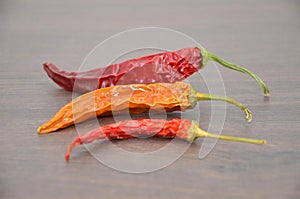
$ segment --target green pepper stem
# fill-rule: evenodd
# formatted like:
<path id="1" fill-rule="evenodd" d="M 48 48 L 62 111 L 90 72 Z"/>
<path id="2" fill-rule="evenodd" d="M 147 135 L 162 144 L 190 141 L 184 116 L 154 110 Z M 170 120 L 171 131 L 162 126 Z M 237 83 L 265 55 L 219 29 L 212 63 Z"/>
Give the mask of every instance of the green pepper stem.
<path id="1" fill-rule="evenodd" d="M 266 144 L 266 140 L 259 140 L 247 138 L 236 137 L 230 136 L 219 135 L 213 134 L 206 132 L 199 128 L 197 129 L 196 138 L 201 137 L 207 137 L 219 139 L 231 141 L 237 142 L 241 142 L 255 144 L 261 145 Z"/>
<path id="2" fill-rule="evenodd" d="M 196 96 L 198 101 L 205 100 L 214 100 L 225 101 L 234 105 L 238 107 L 242 110 L 244 111 L 245 115 L 245 119 L 249 122 L 251 122 L 252 118 L 252 116 L 251 111 L 244 106 L 240 103 L 236 101 L 231 98 L 229 98 L 221 96 L 207 94 L 196 92 Z"/>
<path id="3" fill-rule="evenodd" d="M 249 75 L 254 79 L 255 79 L 258 84 L 264 89 L 264 92 L 265 96 L 269 96 L 270 95 L 270 91 L 269 90 L 265 83 L 264 83 L 262 79 L 261 79 L 255 74 L 250 71 L 249 70 L 242 67 L 226 61 L 215 55 L 209 52 L 207 52 L 208 54 L 208 58 L 219 63 L 220 64 L 226 67 Z"/>

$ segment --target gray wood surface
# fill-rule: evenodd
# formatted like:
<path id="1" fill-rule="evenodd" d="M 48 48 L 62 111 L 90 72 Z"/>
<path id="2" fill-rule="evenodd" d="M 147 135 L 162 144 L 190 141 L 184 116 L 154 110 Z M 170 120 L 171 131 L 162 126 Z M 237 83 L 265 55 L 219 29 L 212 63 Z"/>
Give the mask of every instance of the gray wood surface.
<path id="1" fill-rule="evenodd" d="M 300 149 L 299 145 L 300 85 L 299 57 L 300 53 L 300 1 L 263 0 L 259 1 L 163 1 L 159 0 L 145 1 L 132 0 L 120 1 L 57 1 L 13 0 L 0 2 L 0 91 L 1 95 L 0 122 L 0 198 L 176 198 L 300 198 Z M 270 100 L 264 100 L 261 90 L 250 77 L 220 67 L 227 95 L 242 102 L 252 110 L 254 117 L 252 124 L 243 122 L 241 113 L 234 106 L 227 106 L 227 114 L 223 134 L 266 139 L 268 143 L 264 146 L 251 145 L 222 141 L 218 141 L 212 152 L 203 160 L 198 159 L 198 153 L 202 143 L 201 139 L 191 146 L 176 162 L 161 170 L 144 174 L 129 174 L 114 170 L 100 163 L 82 147 L 78 147 L 72 155 L 71 162 L 66 163 L 63 158 L 66 147 L 77 134 L 74 127 L 51 134 L 41 136 L 36 133 L 36 128 L 51 117 L 59 108 L 71 99 L 72 94 L 56 87 L 46 76 L 41 66 L 43 61 L 51 61 L 69 70 L 76 70 L 89 51 L 96 45 L 113 34 L 127 29 L 145 26 L 157 26 L 171 28 L 188 34 L 212 52 L 233 62 L 242 64 L 263 78 L 270 87 L 271 95 Z M 116 145 L 130 151 L 150 151 L 170 141 L 150 139 L 118 141 Z M 208 126 L 210 110 L 209 103 L 201 103 L 200 107 L 205 115 L 200 123 L 205 130 Z M 99 150 L 105 150 L 105 144 Z"/>

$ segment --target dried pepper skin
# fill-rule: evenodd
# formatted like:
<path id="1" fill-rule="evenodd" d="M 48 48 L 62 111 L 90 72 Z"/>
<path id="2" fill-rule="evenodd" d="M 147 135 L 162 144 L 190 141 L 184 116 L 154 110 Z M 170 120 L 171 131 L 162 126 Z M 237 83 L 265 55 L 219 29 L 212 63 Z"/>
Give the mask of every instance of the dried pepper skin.
<path id="1" fill-rule="evenodd" d="M 160 137 L 173 138 L 176 136 L 181 139 L 189 140 L 187 133 L 191 125 L 190 121 L 186 119 L 179 119 L 175 118 L 170 121 L 161 119 L 150 119 L 128 120 L 124 120 L 120 122 L 111 124 L 109 125 L 100 127 L 89 132 L 78 136 L 83 144 L 89 143 L 94 141 L 98 139 L 105 139 L 103 138 L 112 139 L 124 139 L 138 137 L 149 137 L 147 136 Z"/>
<path id="2" fill-rule="evenodd" d="M 190 120 L 185 119 L 181 119 L 175 118 L 169 121 L 161 119 L 148 119 L 130 120 L 126 120 L 116 123 L 105 126 L 100 127 L 86 133 L 80 135 L 75 138 L 69 146 L 65 156 L 66 160 L 69 160 L 70 154 L 72 150 L 75 146 L 83 144 L 87 144 L 101 139 L 108 139 L 112 140 L 119 139 L 125 139 L 143 137 L 155 137 L 174 138 L 176 137 L 180 139 L 187 140 L 187 142 L 189 138 L 188 134 L 191 124 Z"/>
<path id="3" fill-rule="evenodd" d="M 102 88 L 80 96 L 67 104 L 58 111 L 56 115 L 47 122 L 38 128 L 38 133 L 49 133 L 57 130 L 88 119 L 97 116 L 106 116 L 114 114 L 122 114 L 129 110 L 133 114 L 140 114 L 146 112 L 150 109 L 157 112 L 164 111 L 168 112 L 179 111 L 184 111 L 189 108 L 193 108 L 198 101 L 203 100 L 220 100 L 229 102 L 241 108 L 245 112 L 247 121 L 251 121 L 251 112 L 245 107 L 239 103 L 231 99 L 197 92 L 189 84 L 182 82 L 177 82 L 175 83 L 140 84 L 124 85 Z"/>
<path id="4" fill-rule="evenodd" d="M 139 114 L 146 112 L 150 109 L 160 111 L 163 106 L 167 112 L 172 112 L 178 110 L 184 111 L 192 105 L 189 98 L 190 90 L 190 84 L 179 82 L 173 84 L 150 84 L 146 85 L 142 84 L 124 85 L 120 86 L 108 87 L 96 90 L 78 97 L 67 104 L 48 122 L 39 127 L 38 132 L 41 133 L 45 133 L 54 131 L 88 119 L 95 116 L 104 116 L 111 115 L 113 110 L 116 113 L 125 113 L 129 109 L 130 113 Z"/>
<path id="5" fill-rule="evenodd" d="M 176 138 L 192 142 L 196 139 L 200 137 L 210 137 L 233 141 L 244 142 L 255 144 L 264 144 L 267 142 L 264 140 L 256 140 L 245 138 L 241 138 L 226 136 L 211 134 L 204 131 L 198 127 L 198 123 L 194 121 L 190 122 L 188 119 L 181 119 L 175 118 L 171 120 L 155 119 L 124 120 L 120 122 L 111 124 L 106 126 L 102 126 L 86 133 L 80 135 L 73 139 L 67 150 L 64 158 L 68 161 L 70 157 L 70 154 L 74 147 L 82 144 L 86 144 L 102 139 L 110 139 L 110 140 L 135 138 L 144 137 L 151 137 Z"/>
<path id="6" fill-rule="evenodd" d="M 44 69 L 50 78 L 62 88 L 68 91 L 73 91 L 81 93 L 89 92 L 98 89 L 116 85 L 133 84 L 165 83 L 172 83 L 183 80 L 199 70 L 202 65 L 202 58 L 200 50 L 197 48 L 184 48 L 173 52 L 168 52 L 146 56 L 126 61 L 116 64 L 112 64 L 103 68 L 99 68 L 84 72 L 68 72 L 60 69 L 53 64 L 49 63 L 44 63 L 43 65 Z"/>

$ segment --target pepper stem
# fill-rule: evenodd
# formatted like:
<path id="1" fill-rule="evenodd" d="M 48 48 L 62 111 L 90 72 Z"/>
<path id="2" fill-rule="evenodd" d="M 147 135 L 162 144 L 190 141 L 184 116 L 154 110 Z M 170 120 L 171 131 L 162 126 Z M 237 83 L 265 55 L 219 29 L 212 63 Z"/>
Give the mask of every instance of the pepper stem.
<path id="1" fill-rule="evenodd" d="M 245 119 L 249 122 L 251 122 L 252 118 L 252 116 L 251 111 L 244 106 L 240 103 L 231 98 L 223 97 L 224 96 L 219 96 L 215 95 L 207 94 L 196 92 L 196 96 L 198 101 L 203 100 L 214 100 L 225 101 L 234 105 L 238 107 L 242 110 L 244 111 L 245 115 Z"/>
<path id="2" fill-rule="evenodd" d="M 266 140 L 259 140 L 247 138 L 236 137 L 230 136 L 219 135 L 213 134 L 206 132 L 199 128 L 197 129 L 196 138 L 201 137 L 207 137 L 220 139 L 225 140 L 237 142 L 241 142 L 255 144 L 261 145 L 266 144 Z"/>
<path id="3" fill-rule="evenodd" d="M 207 52 L 208 54 L 209 59 L 210 59 L 217 62 L 218 63 L 226 67 L 249 75 L 254 79 L 255 79 L 258 84 L 264 89 L 264 92 L 265 96 L 269 96 L 270 94 L 270 92 L 268 88 L 265 83 L 264 83 L 262 79 L 261 79 L 255 74 L 250 71 L 249 70 L 242 67 L 226 61 L 215 55 L 209 52 Z"/>

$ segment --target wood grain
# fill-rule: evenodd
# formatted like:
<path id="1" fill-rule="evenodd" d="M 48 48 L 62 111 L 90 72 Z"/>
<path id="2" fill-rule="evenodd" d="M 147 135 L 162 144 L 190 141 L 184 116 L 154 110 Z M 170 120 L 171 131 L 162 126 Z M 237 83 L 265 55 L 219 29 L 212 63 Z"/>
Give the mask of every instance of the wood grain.
<path id="1" fill-rule="evenodd" d="M 265 0 L 256 2 L 250 1 L 164 1 L 154 0 L 149 2 L 133 0 L 123 1 L 82 1 L 78 3 L 71 1 L 47 1 L 28 0 L 24 1 L 0 1 L 0 8 L 0 67 L 0 103 L 0 130 L 0 198 L 162 198 L 300 198 L 300 176 L 299 118 L 300 112 L 300 72 L 299 68 L 300 40 L 300 7 L 298 1 Z M 243 120 L 243 115 L 235 106 L 227 105 L 223 134 L 265 139 L 269 142 L 264 146 L 218 141 L 212 152 L 204 159 L 197 159 L 203 140 L 199 140 L 190 146 L 183 156 L 166 168 L 145 174 L 132 174 L 116 171 L 97 161 L 82 147 L 78 147 L 72 155 L 71 162 L 66 163 L 63 156 L 67 145 L 77 135 L 75 127 L 71 127 L 53 134 L 41 135 L 36 134 L 36 128 L 51 117 L 58 109 L 72 98 L 72 94 L 56 87 L 47 77 L 42 69 L 41 62 L 50 61 L 62 66 L 67 70 L 76 70 L 84 58 L 93 47 L 108 37 L 123 30 L 142 26 L 157 26 L 171 28 L 186 33 L 214 53 L 233 62 L 242 64 L 263 78 L 270 87 L 271 95 L 270 100 L 264 100 L 260 87 L 248 76 L 219 67 L 224 83 L 227 95 L 240 101 L 251 109 L 254 117 L 250 125 Z M 136 139 L 116 142 L 117 146 L 130 151 L 142 152 L 157 149 L 170 141 L 159 139 Z M 201 102 L 199 106 L 201 110 L 201 127 L 208 129 L 211 113 L 210 102 Z M 92 148 L 97 152 L 106 151 L 109 147 L 106 143 L 100 143 Z M 194 83 L 199 83 L 199 88 L 207 89 L 202 81 L 192 79 Z M 102 118 L 99 122 L 106 123 L 112 122 L 112 118 Z M 85 128 L 92 128 L 92 121 L 80 125 Z M 191 116 L 192 112 L 186 112 L 180 116 L 187 117 Z M 176 141 L 179 147 L 184 142 Z M 118 153 L 111 156 L 118 159 Z M 163 153 L 161 159 L 168 158 Z M 151 164 L 145 160 L 144 165 Z"/>

